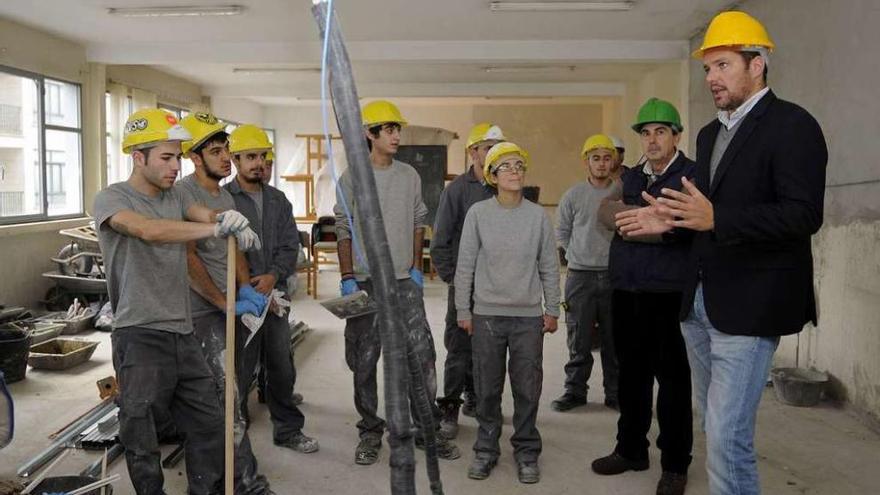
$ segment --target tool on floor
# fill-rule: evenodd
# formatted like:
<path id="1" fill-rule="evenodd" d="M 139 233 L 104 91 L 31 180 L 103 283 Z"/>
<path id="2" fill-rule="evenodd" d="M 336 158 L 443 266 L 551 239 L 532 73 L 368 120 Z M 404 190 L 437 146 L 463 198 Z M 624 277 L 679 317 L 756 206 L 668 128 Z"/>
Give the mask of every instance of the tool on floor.
<path id="1" fill-rule="evenodd" d="M 120 479 L 120 474 L 115 474 L 95 482 L 76 489 L 68 492 L 63 495 L 81 495 L 89 492 L 97 488 L 105 486 L 116 481 Z"/>
<path id="2" fill-rule="evenodd" d="M 32 490 L 38 486 L 47 475 L 51 472 L 53 468 L 63 460 L 68 454 L 70 450 L 64 450 L 60 455 L 30 482 L 27 486 L 21 493 L 21 495 L 25 495 L 31 493 Z"/>
<path id="3" fill-rule="evenodd" d="M 378 308 L 374 300 L 370 297 L 366 291 L 361 290 L 352 294 L 345 296 L 330 299 L 320 302 L 321 305 L 340 319 L 346 319 L 376 313 Z"/>
<path id="4" fill-rule="evenodd" d="M 227 239 L 226 324 L 225 381 L 225 452 L 224 487 L 225 495 L 233 495 L 234 489 L 234 442 L 233 429 L 234 417 L 235 363 L 235 321 L 236 273 L 235 269 L 237 248 L 235 236 L 230 235 Z"/>

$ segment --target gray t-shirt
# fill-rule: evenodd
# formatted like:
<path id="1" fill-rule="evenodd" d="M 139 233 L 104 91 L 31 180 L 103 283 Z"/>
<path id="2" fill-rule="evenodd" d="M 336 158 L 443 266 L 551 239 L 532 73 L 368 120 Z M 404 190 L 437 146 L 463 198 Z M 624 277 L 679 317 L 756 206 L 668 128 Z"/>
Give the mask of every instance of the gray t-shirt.
<path id="1" fill-rule="evenodd" d="M 414 242 L 414 229 L 425 226 L 427 208 L 422 200 L 420 178 L 414 167 L 394 159 L 391 166 L 385 169 L 373 168 L 380 206 L 396 278 L 400 280 L 409 278 L 409 269 L 413 266 Z M 366 263 L 366 255 L 363 245 L 363 236 L 360 227 L 358 211 L 355 205 L 351 176 L 347 170 L 340 179 L 340 184 L 348 204 L 349 211 L 353 216 L 356 228 L 357 247 L 363 255 Z M 337 203 L 334 208 L 337 236 L 339 240 L 352 238 L 351 229 L 342 204 L 342 198 L 337 190 Z M 352 255 L 356 279 L 362 281 L 369 278 L 369 269 L 360 262 L 353 245 Z"/>
<path id="2" fill-rule="evenodd" d="M 263 192 L 261 187 L 260 191 L 256 192 L 244 191 L 253 201 L 256 207 L 257 212 L 260 222 L 262 222 L 263 214 Z"/>
<path id="3" fill-rule="evenodd" d="M 607 270 L 610 245 L 614 233 L 599 224 L 597 212 L 602 200 L 609 196 L 614 188 L 612 184 L 605 188 L 597 188 L 586 180 L 570 188 L 563 196 L 558 207 L 558 223 L 556 233 L 558 244 L 565 249 L 569 268 L 576 270 Z"/>
<path id="4" fill-rule="evenodd" d="M 103 256 L 110 300 L 114 315 L 114 328 L 139 327 L 184 334 L 192 333 L 185 243 L 151 243 L 118 232 L 111 227 L 108 220 L 115 214 L 128 209 L 151 219 L 183 220 L 185 211 L 190 205 L 174 188 L 160 192 L 156 197 L 150 197 L 135 190 L 126 181 L 108 186 L 97 194 L 94 205 L 95 223 Z"/>
<path id="5" fill-rule="evenodd" d="M 212 238 L 196 241 L 196 253 L 203 263 L 211 279 L 220 291 L 226 293 L 227 244 L 226 239 Z M 199 204 L 217 212 L 235 209 L 235 204 L 232 195 L 225 188 L 220 188 L 216 196 L 198 184 L 194 173 L 180 180 L 175 186 L 181 196 L 189 203 Z M 197 317 L 220 309 L 206 300 L 195 291 L 190 290 L 192 316 Z"/>
<path id="6" fill-rule="evenodd" d="M 540 316 L 545 313 L 552 316 L 559 316 L 560 293 L 558 259 L 553 236 L 553 227 L 542 207 L 525 199 L 513 208 L 502 206 L 495 197 L 474 204 L 468 211 L 463 226 L 454 281 L 455 287 L 455 303 L 459 320 L 471 318 L 471 296 L 473 292 L 473 313 L 490 316 L 508 316 L 525 317 Z"/>

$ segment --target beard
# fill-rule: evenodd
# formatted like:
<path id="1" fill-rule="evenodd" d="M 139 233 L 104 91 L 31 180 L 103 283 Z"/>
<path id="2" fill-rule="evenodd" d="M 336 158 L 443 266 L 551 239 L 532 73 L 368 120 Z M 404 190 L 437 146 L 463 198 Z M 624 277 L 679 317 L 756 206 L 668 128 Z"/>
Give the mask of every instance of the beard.
<path id="1" fill-rule="evenodd" d="M 218 182 L 227 177 L 229 175 L 223 175 L 207 168 L 205 168 L 205 173 L 207 177 Z"/>

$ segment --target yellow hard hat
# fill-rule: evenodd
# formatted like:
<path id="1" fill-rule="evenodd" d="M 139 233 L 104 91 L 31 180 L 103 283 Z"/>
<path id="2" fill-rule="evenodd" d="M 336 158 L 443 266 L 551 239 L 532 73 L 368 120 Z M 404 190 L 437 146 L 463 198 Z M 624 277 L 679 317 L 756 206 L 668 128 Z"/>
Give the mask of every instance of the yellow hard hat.
<path id="1" fill-rule="evenodd" d="M 182 142 L 182 151 L 185 155 L 191 150 L 199 146 L 211 137 L 221 132 L 225 132 L 225 124 L 221 123 L 215 116 L 209 113 L 201 112 L 196 112 L 185 117 L 180 121 L 180 125 L 186 129 L 191 136 L 191 140 Z"/>
<path id="2" fill-rule="evenodd" d="M 145 108 L 131 114 L 125 125 L 122 147 L 123 153 L 128 154 L 135 150 L 145 148 L 165 141 L 185 141 L 191 138 L 189 133 L 178 122 L 177 118 L 169 112 L 158 108 Z"/>
<path id="3" fill-rule="evenodd" d="M 236 154 L 245 151 L 255 150 L 268 151 L 272 149 L 272 144 L 269 140 L 267 134 L 260 127 L 250 124 L 243 124 L 234 129 L 229 137 L 229 147 L 230 153 Z"/>
<path id="4" fill-rule="evenodd" d="M 607 149 L 611 152 L 613 157 L 616 159 L 618 153 L 615 144 L 611 138 L 603 134 L 596 134 L 587 138 L 582 146 L 581 157 L 584 158 L 592 151 L 599 149 Z"/>
<path id="5" fill-rule="evenodd" d="M 735 47 L 761 47 L 766 48 L 768 52 L 772 52 L 775 47 L 774 43 L 770 38 L 764 26 L 756 19 L 744 12 L 738 11 L 725 11 L 715 16 L 708 27 L 701 47 L 691 54 L 696 58 L 701 58 L 705 51 L 713 48 L 726 46 Z"/>
<path id="6" fill-rule="evenodd" d="M 493 165 L 503 157 L 510 154 L 516 154 L 522 157 L 526 170 L 529 165 L 529 154 L 519 146 L 511 142 L 501 142 L 490 148 L 487 154 L 483 170 L 483 176 L 487 183 L 494 186 L 495 184 L 493 173 L 491 173 Z"/>
<path id="7" fill-rule="evenodd" d="M 266 160 L 267 161 L 274 161 L 275 159 L 275 155 L 273 150 L 271 149 L 267 151 Z"/>
<path id="8" fill-rule="evenodd" d="M 363 125 L 366 127 L 371 127 L 388 123 L 395 123 L 403 126 L 407 125 L 407 121 L 403 118 L 401 113 L 397 106 L 390 102 L 385 100 L 377 100 L 365 105 L 362 111 Z"/>
<path id="9" fill-rule="evenodd" d="M 466 144 L 466 148 L 469 148 L 474 145 L 487 140 L 505 141 L 506 140 L 501 129 L 496 125 L 489 123 L 481 123 L 474 126 L 470 131 Z"/>

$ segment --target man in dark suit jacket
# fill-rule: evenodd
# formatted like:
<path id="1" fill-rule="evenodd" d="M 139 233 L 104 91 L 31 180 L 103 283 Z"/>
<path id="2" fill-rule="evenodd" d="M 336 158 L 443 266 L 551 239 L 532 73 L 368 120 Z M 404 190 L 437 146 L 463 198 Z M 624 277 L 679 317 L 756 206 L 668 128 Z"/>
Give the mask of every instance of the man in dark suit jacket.
<path id="1" fill-rule="evenodd" d="M 703 415 L 707 441 L 707 464 L 711 494 L 760 494 L 753 440 L 758 404 L 780 336 L 799 332 L 807 322 L 816 322 L 811 240 L 822 224 L 827 149 L 822 131 L 815 119 L 805 109 L 776 97 L 766 85 L 768 53 L 774 46 L 761 23 L 742 12 L 724 12 L 711 22 L 701 49 L 694 54 L 702 59 L 707 83 L 719 112 L 717 118 L 701 130 L 697 139 L 697 169 L 694 183 L 683 181 L 687 194 L 663 189 L 664 198 L 647 198 L 652 206 L 619 214 L 617 222 L 622 231 L 637 235 L 659 232 L 676 226 L 697 230 L 692 246 L 689 272 L 680 316 L 691 368 L 695 396 Z"/>

